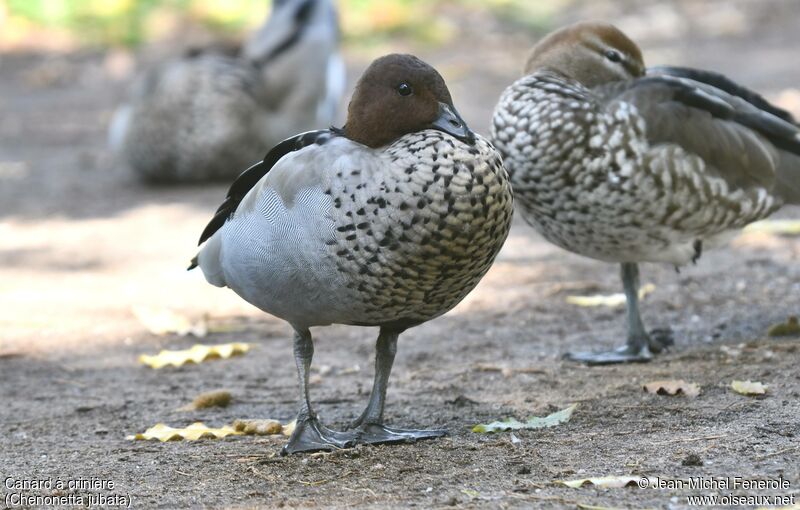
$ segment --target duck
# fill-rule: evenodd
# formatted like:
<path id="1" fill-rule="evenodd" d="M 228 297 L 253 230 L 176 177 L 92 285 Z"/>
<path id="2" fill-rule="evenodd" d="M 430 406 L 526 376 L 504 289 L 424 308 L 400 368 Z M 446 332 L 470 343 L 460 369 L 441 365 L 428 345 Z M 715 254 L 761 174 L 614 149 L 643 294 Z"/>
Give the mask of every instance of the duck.
<path id="1" fill-rule="evenodd" d="M 258 161 L 269 147 L 298 132 L 331 125 L 335 122 L 345 85 L 345 68 L 338 50 L 339 33 L 337 12 L 331 0 L 275 0 L 268 21 L 250 37 L 237 52 L 223 51 L 217 48 L 193 49 L 178 59 L 161 63 L 134 81 L 130 101 L 118 109 L 112 120 L 109 131 L 109 145 L 120 161 L 139 179 L 150 184 L 187 183 L 235 179 L 240 171 Z"/>
<path id="2" fill-rule="evenodd" d="M 784 204 L 800 204 L 800 128 L 789 113 L 768 103 L 763 97 L 716 72 L 673 66 L 646 68 L 640 47 L 610 23 L 586 21 L 550 33 L 534 46 L 525 62 L 523 76 L 503 91 L 493 113 L 490 138 L 503 157 L 522 217 L 548 241 L 564 249 L 583 256 L 620 265 L 626 304 L 627 339 L 623 346 L 609 351 L 568 353 L 566 358 L 590 364 L 646 362 L 673 344 L 671 329 L 646 331 L 639 309 L 639 263 L 667 263 L 677 267 L 697 261 L 704 251 L 723 245 L 749 223 L 766 218 Z"/>
<path id="3" fill-rule="evenodd" d="M 440 437 L 447 431 L 403 429 L 386 426 L 383 419 L 387 387 L 400 333 L 446 313 L 462 300 L 486 274 L 508 235 L 513 211 L 511 187 L 499 154 L 487 140 L 471 130 L 457 112 L 443 77 L 432 67 L 413 55 L 389 54 L 372 62 L 358 81 L 349 104 L 345 126 L 302 133 L 277 144 L 262 161 L 243 172 L 232 184 L 226 198 L 200 236 L 200 250 L 188 269 L 199 266 L 209 284 L 230 289 L 256 307 L 287 322 L 294 330 L 293 346 L 301 390 L 301 405 L 295 429 L 281 453 L 339 449 L 359 444 L 397 443 Z M 367 407 L 345 432 L 324 427 L 310 402 L 307 380 L 314 350 L 310 328 L 332 324 L 378 327 L 374 380 Z"/>

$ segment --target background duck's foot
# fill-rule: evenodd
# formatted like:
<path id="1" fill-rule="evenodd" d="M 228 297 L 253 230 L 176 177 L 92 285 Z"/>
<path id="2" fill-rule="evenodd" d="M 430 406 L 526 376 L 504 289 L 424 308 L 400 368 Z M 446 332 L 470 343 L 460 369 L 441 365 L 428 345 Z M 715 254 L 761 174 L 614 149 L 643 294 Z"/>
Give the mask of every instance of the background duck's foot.
<path id="1" fill-rule="evenodd" d="M 633 345 L 629 344 L 609 351 L 591 352 L 571 352 L 564 355 L 564 359 L 585 363 L 589 365 L 598 365 L 643 362 L 649 362 L 652 358 L 652 353 L 648 346 L 649 342 L 643 342 L 643 346 Z"/>
<path id="2" fill-rule="evenodd" d="M 649 336 L 648 344 L 650 351 L 654 354 L 658 354 L 664 352 L 674 345 L 675 342 L 674 337 L 674 333 L 672 329 L 668 327 L 664 328 L 657 328 L 650 331 Z"/>
<path id="3" fill-rule="evenodd" d="M 303 419 L 298 418 L 294 431 L 289 441 L 281 450 L 281 455 L 287 455 L 302 452 L 309 452 L 325 450 L 332 450 L 353 447 L 356 443 L 356 434 L 352 432 L 338 432 L 327 428 L 320 423 L 317 418 L 307 417 Z"/>
<path id="4" fill-rule="evenodd" d="M 357 443 L 366 444 L 380 444 L 401 443 L 414 442 L 418 440 L 439 438 L 448 434 L 447 430 L 441 429 L 424 430 L 410 429 L 401 429 L 386 427 L 384 424 L 362 424 L 356 431 L 358 435 Z"/>

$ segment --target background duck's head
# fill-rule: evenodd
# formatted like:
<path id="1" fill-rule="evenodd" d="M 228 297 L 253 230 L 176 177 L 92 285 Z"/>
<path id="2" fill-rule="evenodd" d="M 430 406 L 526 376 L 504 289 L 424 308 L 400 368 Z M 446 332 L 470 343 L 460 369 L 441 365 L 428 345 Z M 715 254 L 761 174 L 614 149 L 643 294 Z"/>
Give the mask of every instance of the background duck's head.
<path id="1" fill-rule="evenodd" d="M 374 61 L 363 74 L 357 84 L 348 108 L 347 122 L 344 131 L 348 138 L 374 148 L 386 145 L 406 134 L 427 129 L 441 130 L 469 144 L 474 143 L 474 135 L 455 109 L 450 93 L 443 78 L 434 68 L 412 55 L 390 54 Z"/>
<path id="2" fill-rule="evenodd" d="M 581 22 L 551 33 L 540 41 L 532 50 L 526 62 L 524 70 L 525 75 L 541 70 L 549 70 L 578 81 L 588 88 L 604 83 L 635 78 L 645 74 L 645 66 L 641 52 L 637 45 L 621 31 L 612 25 L 599 22 Z"/>
<path id="3" fill-rule="evenodd" d="M 243 51 L 246 58 L 260 65 L 265 65 L 279 58 L 290 54 L 310 41 L 326 44 L 335 49 L 339 39 L 338 16 L 331 0 L 274 0 L 268 21 L 246 43 Z"/>

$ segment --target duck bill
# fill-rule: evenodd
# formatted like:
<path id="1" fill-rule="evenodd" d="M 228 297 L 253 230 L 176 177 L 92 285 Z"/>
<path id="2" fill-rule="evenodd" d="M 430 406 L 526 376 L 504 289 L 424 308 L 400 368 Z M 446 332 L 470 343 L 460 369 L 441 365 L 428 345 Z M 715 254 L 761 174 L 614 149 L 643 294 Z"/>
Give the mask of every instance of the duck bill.
<path id="1" fill-rule="evenodd" d="M 431 125 L 431 128 L 447 133 L 464 142 L 470 145 L 474 144 L 475 140 L 475 136 L 454 108 L 447 104 L 440 102 L 439 107 L 438 116 Z"/>

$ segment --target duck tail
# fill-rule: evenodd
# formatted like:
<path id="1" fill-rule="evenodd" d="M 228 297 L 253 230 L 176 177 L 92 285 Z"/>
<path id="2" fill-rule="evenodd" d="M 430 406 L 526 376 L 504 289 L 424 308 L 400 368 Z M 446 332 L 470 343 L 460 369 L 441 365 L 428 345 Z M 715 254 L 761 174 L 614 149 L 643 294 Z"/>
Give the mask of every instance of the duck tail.
<path id="1" fill-rule="evenodd" d="M 198 267 L 198 257 L 197 255 L 191 259 L 190 264 L 187 269 L 187 271 L 190 271 Z"/>

